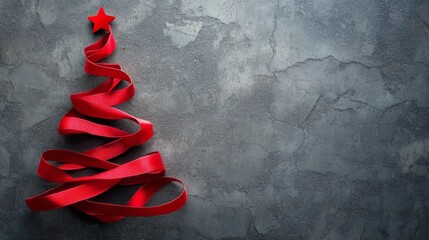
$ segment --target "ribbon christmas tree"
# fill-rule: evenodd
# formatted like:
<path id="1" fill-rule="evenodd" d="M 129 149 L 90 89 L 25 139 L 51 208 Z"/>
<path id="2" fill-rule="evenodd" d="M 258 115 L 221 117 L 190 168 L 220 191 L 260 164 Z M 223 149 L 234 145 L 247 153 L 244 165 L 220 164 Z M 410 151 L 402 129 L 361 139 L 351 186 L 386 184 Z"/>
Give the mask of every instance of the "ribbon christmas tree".
<path id="1" fill-rule="evenodd" d="M 109 143 L 80 153 L 66 150 L 48 150 L 42 154 L 38 169 L 38 175 L 44 179 L 61 185 L 36 196 L 26 199 L 27 205 L 34 211 L 45 211 L 70 206 L 94 217 L 103 222 L 115 222 L 126 216 L 153 216 L 171 213 L 179 209 L 185 205 L 187 198 L 186 190 L 183 184 L 179 179 L 164 176 L 165 170 L 160 153 L 154 152 L 121 165 L 109 161 L 125 152 L 132 147 L 143 144 L 151 138 L 153 134 L 152 123 L 138 118 L 118 109 L 113 107 L 127 101 L 133 97 L 135 90 L 131 77 L 118 64 L 100 63 L 99 61 L 112 54 L 116 45 L 110 24 L 116 17 L 106 15 L 101 6 L 98 15 L 87 18 L 94 23 L 93 33 L 104 28 L 106 32 L 100 40 L 85 48 L 84 53 L 86 57 L 85 72 L 91 75 L 107 77 L 106 81 L 92 90 L 75 94 L 70 96 L 73 107 L 60 121 L 59 134 L 86 134 L 113 139 Z M 125 205 L 94 201 L 93 198 L 107 191 L 117 185 L 137 185 L 142 185 Z M 179 196 L 167 203 L 155 206 L 145 206 L 152 196 L 164 186 L 172 182 L 177 182 L 183 186 L 183 190 Z M 140 129 L 132 134 L 114 127 L 89 121 L 87 117 L 110 120 L 131 120 L 139 125 Z M 81 177 L 74 177 L 68 172 L 92 167 L 102 171 L 97 174 Z M 121 81 L 129 82 L 127 86 L 119 89 L 116 88 Z M 55 165 L 50 162 L 59 163 Z"/>

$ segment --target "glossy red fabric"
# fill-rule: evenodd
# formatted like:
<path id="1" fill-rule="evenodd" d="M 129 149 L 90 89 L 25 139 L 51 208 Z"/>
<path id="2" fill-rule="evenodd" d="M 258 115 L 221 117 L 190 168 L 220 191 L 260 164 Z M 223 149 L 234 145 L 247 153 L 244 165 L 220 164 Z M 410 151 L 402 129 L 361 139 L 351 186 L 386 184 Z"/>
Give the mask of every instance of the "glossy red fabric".
<path id="1" fill-rule="evenodd" d="M 119 64 L 100 63 L 99 61 L 111 55 L 115 48 L 115 40 L 109 24 L 108 30 L 100 40 L 85 48 L 84 52 L 86 57 L 85 72 L 92 75 L 107 77 L 107 80 L 97 87 L 91 90 L 71 95 L 73 107 L 62 119 L 59 125 L 59 134 L 88 134 L 113 139 L 108 143 L 81 153 L 65 150 L 48 150 L 42 154 L 38 170 L 38 175 L 45 180 L 61 185 L 36 196 L 26 199 L 27 204 L 33 211 L 44 211 L 71 206 L 104 222 L 115 222 L 126 216 L 153 216 L 171 213 L 179 209 L 185 205 L 187 198 L 187 192 L 181 180 L 171 177 L 164 176 L 165 170 L 160 153 L 155 152 L 122 164 L 116 164 L 109 161 L 123 153 L 134 146 L 143 144 L 151 138 L 153 134 L 152 123 L 138 118 L 118 109 L 113 107 L 128 100 L 133 96 L 135 91 L 133 82 L 129 75 L 121 69 Z M 115 185 L 134 185 L 141 185 L 126 205 L 98 202 L 90 199 L 107 191 Z M 183 186 L 183 190 L 178 197 L 164 204 L 156 206 L 145 206 L 152 196 L 164 186 L 175 181 Z M 115 120 L 128 119 L 139 125 L 140 129 L 133 134 L 110 126 L 90 121 L 88 117 L 100 119 Z M 102 172 L 90 176 L 74 177 L 68 172 L 92 167 Z M 129 84 L 121 89 L 117 87 L 121 81 L 125 81 Z"/>

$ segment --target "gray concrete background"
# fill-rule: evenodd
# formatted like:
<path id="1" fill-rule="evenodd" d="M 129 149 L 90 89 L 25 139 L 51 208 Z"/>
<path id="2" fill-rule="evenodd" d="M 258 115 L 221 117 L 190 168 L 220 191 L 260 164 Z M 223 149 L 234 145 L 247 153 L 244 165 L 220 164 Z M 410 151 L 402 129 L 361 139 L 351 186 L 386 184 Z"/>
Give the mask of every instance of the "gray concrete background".
<path id="1" fill-rule="evenodd" d="M 1 1 L 0 6 L 0 239 L 198 239 L 244 238 L 265 239 L 429 239 L 429 1 L 419 0 L 353 0 L 205 1 L 201 0 L 165 1 L 99 1 L 95 0 L 63 1 Z M 89 137 L 65 137 L 57 134 L 57 123 L 71 105 L 67 95 L 98 85 L 103 79 L 85 75 L 83 48 L 102 36 L 92 34 L 87 16 L 96 14 L 100 5 L 117 17 L 113 26 L 118 45 L 116 52 L 108 61 L 119 62 L 134 79 L 137 89 L 136 96 L 120 108 L 154 123 L 155 136 L 146 146 L 133 149 L 123 157 L 123 161 L 157 149 L 163 154 L 168 173 L 185 181 L 191 197 L 185 208 L 171 215 L 151 218 L 128 218 L 112 225 L 103 225 L 68 208 L 44 213 L 31 213 L 25 205 L 24 199 L 54 186 L 36 177 L 36 170 L 41 152 L 51 148 L 82 150 L 102 144 L 103 140 Z M 161 201 L 178 190 L 171 186 L 154 202 Z M 117 190 L 118 201 L 127 199 L 132 190 Z M 126 129 L 130 123 L 119 123 Z"/>

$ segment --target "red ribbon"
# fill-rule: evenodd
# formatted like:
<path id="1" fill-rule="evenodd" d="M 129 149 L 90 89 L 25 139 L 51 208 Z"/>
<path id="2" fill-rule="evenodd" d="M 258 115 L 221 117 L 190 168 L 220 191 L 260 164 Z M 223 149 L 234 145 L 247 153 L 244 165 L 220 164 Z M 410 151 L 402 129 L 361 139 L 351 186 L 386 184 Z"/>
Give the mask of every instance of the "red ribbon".
<path id="1" fill-rule="evenodd" d="M 165 169 L 159 152 L 154 152 L 121 165 L 108 161 L 120 155 L 132 147 L 143 144 L 151 138 L 153 134 L 152 123 L 135 117 L 125 112 L 113 107 L 126 101 L 133 97 L 135 91 L 133 82 L 129 75 L 121 69 L 119 64 L 98 63 L 103 59 L 112 54 L 115 48 L 115 41 L 109 24 L 107 33 L 98 41 L 84 49 L 86 58 L 85 72 L 91 75 L 109 77 L 106 81 L 92 90 L 70 95 L 73 107 L 62 119 L 59 125 L 59 134 L 86 134 L 115 139 L 107 144 L 86 151 L 82 153 L 65 150 L 48 150 L 42 154 L 38 170 L 38 175 L 47 181 L 63 184 L 39 195 L 26 199 L 27 205 L 34 211 L 45 211 L 70 206 L 92 216 L 105 223 L 118 221 L 125 216 L 153 216 L 171 213 L 186 205 L 187 193 L 184 185 L 179 179 L 164 176 Z M 105 192 L 116 185 L 137 185 L 142 185 L 125 205 L 105 203 L 91 200 L 92 198 Z M 183 185 L 183 190 L 180 195 L 171 201 L 161 205 L 153 206 L 145 206 L 152 196 L 164 186 L 172 181 Z M 137 132 L 131 133 L 109 126 L 89 121 L 85 116 L 101 119 L 115 120 L 126 119 L 133 121 L 141 127 Z M 68 171 L 78 170 L 92 167 L 103 171 L 90 176 L 78 177 L 71 176 Z M 119 89 L 114 89 L 123 80 L 129 83 L 126 87 Z M 54 165 L 49 162 L 59 162 L 61 165 Z"/>

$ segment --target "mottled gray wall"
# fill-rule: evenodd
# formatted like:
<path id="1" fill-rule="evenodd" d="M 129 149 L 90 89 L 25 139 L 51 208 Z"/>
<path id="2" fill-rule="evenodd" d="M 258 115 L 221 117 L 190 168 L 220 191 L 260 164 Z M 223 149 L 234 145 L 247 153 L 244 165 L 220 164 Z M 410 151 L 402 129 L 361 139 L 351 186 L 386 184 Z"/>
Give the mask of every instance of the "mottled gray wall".
<path id="1" fill-rule="evenodd" d="M 1 0 L 0 6 L 0 239 L 219 239 L 223 238 L 290 239 L 429 239 L 429 0 L 347 0 L 211 1 L 195 0 L 99 1 L 95 0 L 57 1 L 51 0 L 17 1 Z M 128 159 L 159 149 L 164 157 L 169 174 L 184 179 L 191 196 L 185 208 L 171 215 L 151 218 L 128 218 L 112 225 L 103 225 L 68 208 L 44 213 L 31 213 L 24 204 L 24 199 L 54 186 L 38 178 L 36 172 L 39 157 L 44 150 L 52 148 L 82 150 L 105 142 L 95 138 L 64 137 L 57 134 L 57 123 L 71 105 L 67 95 L 98 85 L 102 80 L 83 73 L 83 48 L 101 36 L 92 34 L 87 16 L 95 14 L 100 5 L 117 18 L 112 26 L 119 46 L 110 60 L 121 64 L 135 80 L 138 94 L 120 108 L 154 123 L 156 134 L 147 145 L 134 149 L 122 159 Z M 121 201 L 131 192 L 117 190 Z M 170 188 L 168 192 L 175 193 L 178 189 Z M 169 195 L 162 194 L 158 201 Z"/>

